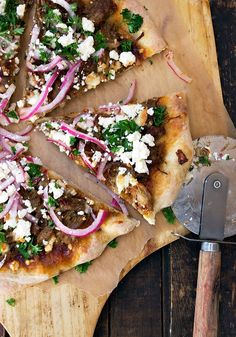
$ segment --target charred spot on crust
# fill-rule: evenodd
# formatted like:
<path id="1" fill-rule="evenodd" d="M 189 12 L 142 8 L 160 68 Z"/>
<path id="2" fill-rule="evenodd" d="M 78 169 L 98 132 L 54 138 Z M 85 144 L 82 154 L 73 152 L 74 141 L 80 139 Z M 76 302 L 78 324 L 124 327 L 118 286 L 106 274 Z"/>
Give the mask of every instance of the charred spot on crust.
<path id="1" fill-rule="evenodd" d="M 181 166 L 182 165 L 187 162 L 188 162 L 188 159 L 184 153 L 181 149 L 178 149 L 176 153 L 176 154 L 178 158 L 178 162 Z"/>

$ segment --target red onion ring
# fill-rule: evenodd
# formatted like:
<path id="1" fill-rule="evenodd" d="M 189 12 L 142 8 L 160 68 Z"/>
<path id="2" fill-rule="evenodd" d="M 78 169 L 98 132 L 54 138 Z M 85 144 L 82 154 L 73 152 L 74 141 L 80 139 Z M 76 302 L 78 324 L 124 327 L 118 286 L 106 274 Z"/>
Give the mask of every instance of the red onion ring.
<path id="1" fill-rule="evenodd" d="M 166 60 L 168 65 L 177 76 L 178 77 L 182 80 L 187 83 L 191 83 L 192 81 L 192 79 L 182 72 L 177 66 L 174 62 L 174 58 L 173 60 L 174 55 L 173 51 L 169 50 L 164 56 Z"/>
<path id="2" fill-rule="evenodd" d="M 71 236 L 80 237 L 84 237 L 98 230 L 104 222 L 108 215 L 108 212 L 104 210 L 99 210 L 98 214 L 96 218 L 89 227 L 82 229 L 73 229 L 69 228 L 62 223 L 58 218 L 52 208 L 50 208 L 49 213 L 52 220 L 55 224 L 57 228 L 61 230 L 64 233 Z"/>
<path id="3" fill-rule="evenodd" d="M 61 146 L 66 149 L 66 150 L 71 151 L 71 148 L 67 145 L 61 141 L 59 140 L 55 140 L 51 138 L 47 138 L 47 141 L 55 144 L 59 146 Z"/>
<path id="4" fill-rule="evenodd" d="M 7 158 L 5 157 L 10 155 L 9 152 L 5 151 L 1 151 L 0 154 L 0 160 L 5 159 Z"/>
<path id="5" fill-rule="evenodd" d="M 53 74 L 48 80 L 45 85 L 45 89 L 42 92 L 37 103 L 33 106 L 29 108 L 24 108 L 20 109 L 20 114 L 22 114 L 23 115 L 19 118 L 22 120 L 26 120 L 34 116 L 35 114 L 40 112 L 40 109 L 42 105 L 48 96 L 49 90 L 52 86 L 56 80 L 59 74 L 59 71 L 57 71 L 53 73 Z"/>
<path id="6" fill-rule="evenodd" d="M 62 59 L 60 56 L 56 56 L 50 63 L 41 65 L 37 67 L 34 67 L 29 61 L 27 64 L 28 69 L 32 72 L 40 72 L 45 73 L 50 71 L 54 69 Z"/>
<path id="7" fill-rule="evenodd" d="M 41 166 L 42 164 L 41 160 L 39 158 L 30 156 L 25 156 L 25 158 L 28 162 L 32 162 L 33 163 Z"/>
<path id="8" fill-rule="evenodd" d="M 120 104 L 116 103 L 118 104 L 111 104 L 113 105 L 106 104 L 108 105 L 103 105 L 99 106 L 99 110 L 102 112 L 108 112 L 116 110 L 119 112 L 121 109 Z"/>
<path id="9" fill-rule="evenodd" d="M 100 163 L 99 164 L 98 170 L 97 173 L 97 179 L 105 181 L 103 180 L 106 180 L 103 174 L 105 169 L 105 167 L 108 161 L 109 157 L 110 156 L 105 154 Z"/>
<path id="10" fill-rule="evenodd" d="M 25 215 L 25 217 L 26 219 L 33 223 L 38 223 L 38 219 L 32 215 L 28 213 Z"/>
<path id="11" fill-rule="evenodd" d="M 131 85 L 127 98 L 124 100 L 122 104 L 125 105 L 129 103 L 130 103 L 130 102 L 133 98 L 135 92 L 136 86 L 136 82 L 137 84 L 136 80 L 134 80 Z"/>
<path id="12" fill-rule="evenodd" d="M 108 148 L 105 144 L 105 143 L 94 137 L 88 135 L 79 131 L 75 130 L 74 128 L 67 124 L 63 122 L 62 121 L 60 128 L 62 130 L 67 132 L 73 136 L 84 140 L 87 141 L 94 143 L 104 150 L 110 154 L 111 154 L 109 149 Z"/>
<path id="13" fill-rule="evenodd" d="M 71 87 L 73 83 L 74 79 L 75 73 L 80 67 L 81 63 L 81 61 L 78 61 L 70 68 L 65 76 L 65 78 L 59 90 L 59 92 L 52 102 L 39 108 L 38 113 L 45 113 L 52 110 L 53 109 L 59 104 L 63 101 L 67 93 Z"/>
<path id="14" fill-rule="evenodd" d="M 12 176 L 8 178 L 0 184 L 0 189 L 1 191 L 5 189 L 15 181 L 15 178 Z"/>
<path id="15" fill-rule="evenodd" d="M 11 209 L 13 205 L 17 192 L 13 194 L 9 199 L 4 209 L 0 214 L 0 219 L 4 218 L 9 212 Z"/>
<path id="16" fill-rule="evenodd" d="M 28 136 L 22 136 L 15 133 L 12 133 L 0 127 L 0 136 L 2 136 L 9 139 L 14 141 L 17 142 L 26 142 L 30 140 L 30 137 Z"/>
<path id="17" fill-rule="evenodd" d="M 2 136 L 0 141 L 3 149 L 7 151 L 7 152 L 12 154 L 12 150 L 10 145 L 8 144 L 8 140 L 7 140 L 3 137 Z"/>
<path id="18" fill-rule="evenodd" d="M 70 4 L 67 1 L 63 0 L 50 0 L 54 3 L 64 8 L 72 18 L 73 16 L 74 18 L 75 14 L 71 8 Z"/>
<path id="19" fill-rule="evenodd" d="M 35 127 L 31 124 L 32 125 L 29 125 L 24 129 L 17 132 L 17 134 L 22 136 L 26 135 L 31 132 L 34 128 Z"/>
<path id="20" fill-rule="evenodd" d="M 5 93 L 1 95 L 2 101 L 0 103 L 0 114 L 3 114 L 4 110 L 6 107 L 8 103 L 16 88 L 14 84 L 11 84 Z M 6 118 L 8 117 L 6 116 L 5 116 Z M 8 120 L 9 122 L 9 119 Z"/>
<path id="21" fill-rule="evenodd" d="M 92 164 L 89 159 L 85 153 L 84 148 L 85 150 L 85 143 L 81 142 L 80 141 L 79 146 L 80 155 L 86 166 L 93 171 L 95 171 L 95 169 L 92 165 Z"/>

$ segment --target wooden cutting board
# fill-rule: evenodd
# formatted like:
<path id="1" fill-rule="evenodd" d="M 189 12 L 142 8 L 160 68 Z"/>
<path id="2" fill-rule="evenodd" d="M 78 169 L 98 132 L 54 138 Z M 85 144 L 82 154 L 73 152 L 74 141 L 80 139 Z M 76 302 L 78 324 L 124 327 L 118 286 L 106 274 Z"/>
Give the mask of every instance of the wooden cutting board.
<path id="1" fill-rule="evenodd" d="M 11 336 L 12 337 L 92 337 L 100 313 L 108 297 L 107 295 L 99 298 L 89 295 L 83 291 L 69 284 L 58 285 L 48 290 L 32 287 L 17 293 L 14 297 L 16 298 L 17 304 L 14 308 L 5 303 L 7 296 L 0 296 L 0 320 L 4 325 Z M 208 0 L 175 0 L 185 24 L 188 28 L 188 32 L 209 72 L 210 75 L 220 95 L 222 95 L 219 74 L 212 22 Z M 162 240 L 160 234 L 148 242 L 145 248 L 138 258 L 125 265 L 122 273 L 121 278 L 131 270 L 134 266 L 148 255 L 167 244 L 174 241 L 174 237 L 170 236 Z"/>

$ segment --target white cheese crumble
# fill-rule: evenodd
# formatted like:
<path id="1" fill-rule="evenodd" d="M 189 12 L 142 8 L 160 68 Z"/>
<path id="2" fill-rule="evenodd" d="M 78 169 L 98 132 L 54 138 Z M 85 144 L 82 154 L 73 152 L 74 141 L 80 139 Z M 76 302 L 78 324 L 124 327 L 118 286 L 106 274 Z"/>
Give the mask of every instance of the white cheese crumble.
<path id="1" fill-rule="evenodd" d="M 18 5 L 16 10 L 17 12 L 17 16 L 22 19 L 24 15 L 25 11 L 25 6 L 27 5 L 23 4 L 19 4 L 21 5 Z"/>
<path id="2" fill-rule="evenodd" d="M 9 197 L 13 195 L 16 191 L 16 186 L 15 188 L 14 184 L 12 184 L 8 186 L 6 190 L 7 193 Z"/>
<path id="3" fill-rule="evenodd" d="M 78 51 L 80 54 L 80 56 L 83 61 L 87 61 L 90 56 L 95 52 L 94 45 L 94 40 L 92 36 L 88 36 L 78 47 Z"/>
<path id="4" fill-rule="evenodd" d="M 154 112 L 154 108 L 152 107 L 153 108 L 149 108 L 147 111 L 147 113 L 151 116 L 153 116 Z"/>
<path id="5" fill-rule="evenodd" d="M 128 52 L 123 52 L 120 54 L 119 61 L 126 67 L 130 66 L 135 63 L 136 59 L 135 55 L 131 52 L 130 51 Z"/>
<path id="6" fill-rule="evenodd" d="M 8 193 L 5 191 L 0 191 L 0 204 L 5 203 L 8 199 Z"/>
<path id="7" fill-rule="evenodd" d="M 47 30 L 45 34 L 45 36 L 49 37 L 53 37 L 54 35 L 51 31 Z"/>
<path id="8" fill-rule="evenodd" d="M 121 110 L 129 117 L 127 118 L 133 119 L 144 110 L 144 107 L 140 104 L 128 104 L 130 105 L 125 105 L 121 106 Z"/>
<path id="9" fill-rule="evenodd" d="M 9 168 L 12 173 L 12 174 L 15 178 L 15 180 L 18 184 L 19 183 L 23 182 L 22 172 L 21 169 L 20 169 L 15 161 L 9 161 L 7 164 Z"/>
<path id="10" fill-rule="evenodd" d="M 66 24 L 59 22 L 61 23 L 57 23 L 56 26 L 56 28 L 59 28 L 65 30 L 68 28 Z"/>
<path id="11" fill-rule="evenodd" d="M 63 194 L 64 193 L 64 189 L 60 186 L 57 186 L 55 181 L 53 179 L 49 184 L 49 193 L 52 193 L 53 194 L 53 198 L 56 199 L 60 198 Z"/>
<path id="12" fill-rule="evenodd" d="M 20 209 L 22 210 L 18 210 L 17 214 L 20 219 L 24 218 L 28 212 L 27 213 L 27 209 Z"/>
<path id="13" fill-rule="evenodd" d="M 93 22 L 85 17 L 83 17 L 82 20 L 82 27 L 85 32 L 92 32 L 92 34 L 95 30 L 95 27 Z"/>
<path id="14" fill-rule="evenodd" d="M 59 43 L 64 47 L 71 45 L 71 44 L 76 42 L 76 41 L 73 36 L 74 30 L 73 32 L 73 28 L 72 30 L 70 26 L 68 34 L 63 35 L 58 39 L 58 43 Z"/>
<path id="15" fill-rule="evenodd" d="M 109 55 L 110 59 L 117 60 L 118 62 L 119 58 L 119 54 L 116 52 L 118 51 L 112 50 L 109 52 Z"/>
<path id="16" fill-rule="evenodd" d="M 1 163 L 0 164 L 0 180 L 5 179 L 7 178 L 8 174 L 9 172 L 10 174 L 10 170 L 7 164 L 3 162 Z"/>
<path id="17" fill-rule="evenodd" d="M 103 154 L 99 151 L 95 151 L 95 152 L 92 157 L 92 166 L 95 167 L 96 167 L 97 163 L 101 161 L 102 155 Z"/>
<path id="18" fill-rule="evenodd" d="M 19 240 L 23 238 L 28 237 L 31 235 L 30 228 L 31 230 L 31 223 L 28 221 L 27 221 L 20 219 L 17 223 L 16 227 L 13 231 L 14 236 L 15 240 Z"/>
<path id="19" fill-rule="evenodd" d="M 0 3 L 0 15 L 4 15 L 5 12 L 6 0 L 1 0 Z"/>
<path id="20" fill-rule="evenodd" d="M 107 128 L 112 124 L 115 122 L 115 117 L 99 117 L 98 120 L 98 124 L 102 126 L 103 128 Z"/>
<path id="21" fill-rule="evenodd" d="M 146 134 L 142 137 L 142 141 L 151 147 L 155 146 L 155 141 L 154 137 L 150 134 Z"/>

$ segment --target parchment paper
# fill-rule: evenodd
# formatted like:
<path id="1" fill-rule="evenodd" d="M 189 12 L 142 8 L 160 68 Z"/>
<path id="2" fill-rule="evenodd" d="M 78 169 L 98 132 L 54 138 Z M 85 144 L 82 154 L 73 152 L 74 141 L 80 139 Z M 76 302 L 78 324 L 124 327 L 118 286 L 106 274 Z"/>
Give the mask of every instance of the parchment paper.
<path id="1" fill-rule="evenodd" d="M 141 101 L 155 96 L 159 96 L 174 92 L 184 91 L 187 97 L 192 136 L 196 138 L 204 135 L 217 134 L 235 136 L 235 129 L 223 104 L 222 99 L 199 55 L 198 51 L 189 36 L 188 27 L 184 26 L 183 19 L 175 6 L 175 0 L 140 0 L 154 20 L 161 28 L 162 33 L 169 46 L 174 52 L 176 64 L 193 79 L 193 82 L 189 85 L 178 79 L 167 65 L 162 54 L 154 57 L 152 65 L 148 60 L 141 66 L 128 71 L 113 82 L 103 85 L 81 97 L 70 101 L 63 109 L 57 109 L 56 114 L 67 114 L 73 112 L 80 112 L 85 106 L 89 107 L 108 102 L 115 102 L 125 97 L 131 82 L 135 78 L 138 83 L 136 95 L 136 99 Z M 156 226 L 150 226 L 144 221 L 131 233 L 118 239 L 118 246 L 115 250 L 108 247 L 101 257 L 96 260 L 85 274 L 80 274 L 73 270 L 61 275 L 59 285 L 69 282 L 75 286 L 95 296 L 109 294 L 117 285 L 123 268 L 132 260 L 138 257 L 149 240 L 153 238 L 155 246 L 160 248 L 171 241 L 173 241 L 171 231 L 185 232 L 185 230 L 178 222 L 174 225 L 168 225 L 162 215 L 157 215 Z M 31 149 L 34 155 L 40 156 L 45 165 L 76 184 L 85 191 L 93 194 L 105 201 L 109 200 L 103 190 L 96 186 L 85 177 L 83 170 L 79 168 L 61 153 L 51 144 L 47 143 L 43 135 L 35 131 L 32 136 Z M 45 290 L 55 286 L 50 280 L 36 286 Z M 138 218 L 137 213 L 131 209 L 131 214 Z M 0 292 L 4 290 L 3 283 Z"/>

